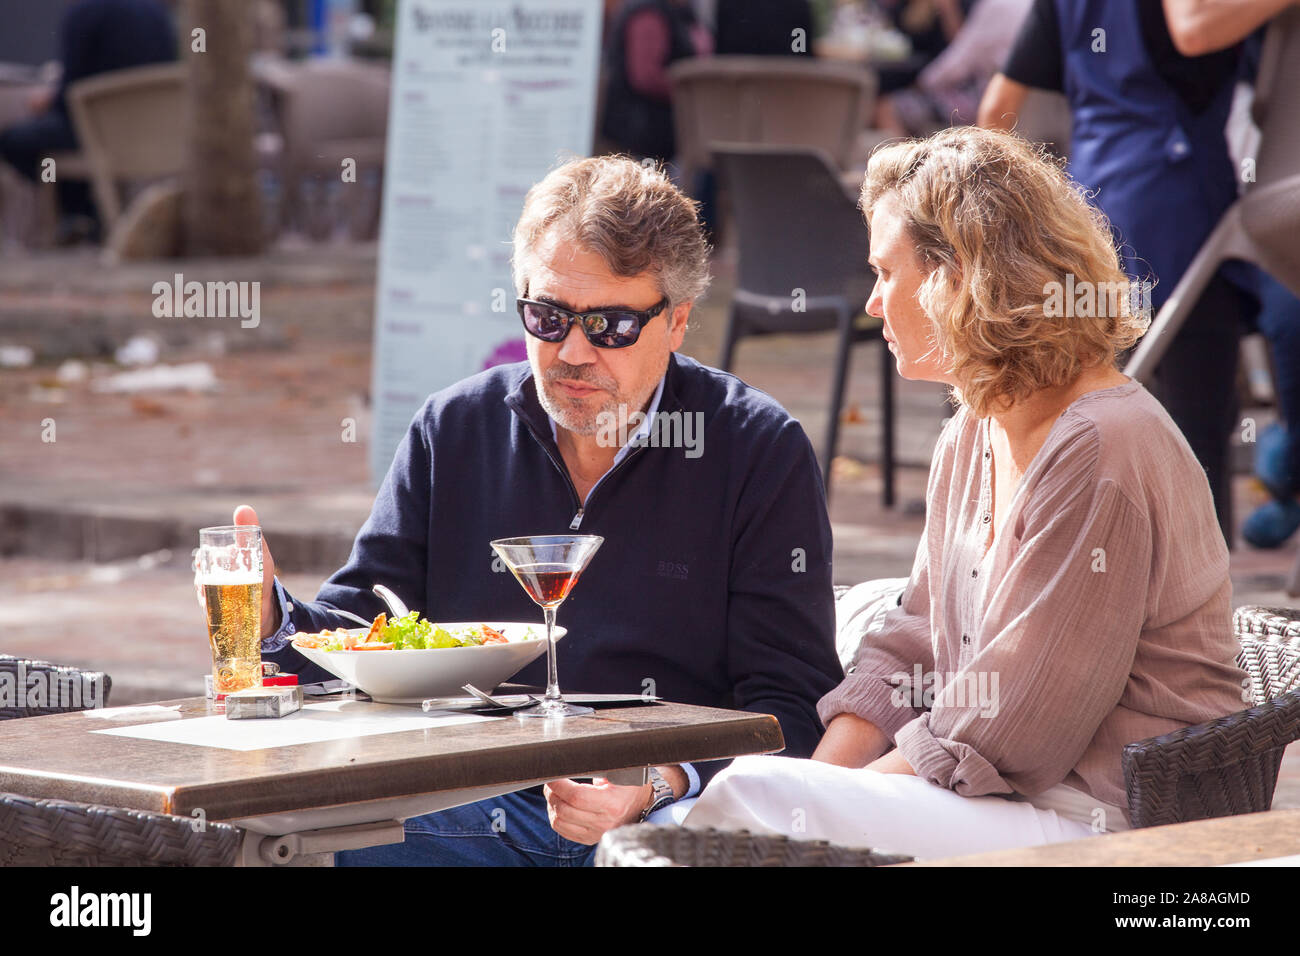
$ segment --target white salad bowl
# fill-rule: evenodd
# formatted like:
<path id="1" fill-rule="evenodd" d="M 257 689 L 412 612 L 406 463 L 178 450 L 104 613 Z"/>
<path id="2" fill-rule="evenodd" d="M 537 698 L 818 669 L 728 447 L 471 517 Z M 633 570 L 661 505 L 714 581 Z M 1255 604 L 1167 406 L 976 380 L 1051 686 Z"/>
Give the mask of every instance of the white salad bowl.
<path id="1" fill-rule="evenodd" d="M 470 683 L 488 693 L 544 653 L 547 647 L 545 625 L 516 622 L 438 622 L 439 626 L 452 630 L 484 623 L 502 633 L 510 642 L 461 647 L 428 649 L 328 651 L 292 645 L 306 658 L 366 693 L 377 703 L 419 703 L 430 697 L 464 696 L 463 685 Z M 565 628 L 557 626 L 554 630 L 557 641 L 567 633 Z M 368 630 L 357 627 L 349 632 L 361 636 Z"/>

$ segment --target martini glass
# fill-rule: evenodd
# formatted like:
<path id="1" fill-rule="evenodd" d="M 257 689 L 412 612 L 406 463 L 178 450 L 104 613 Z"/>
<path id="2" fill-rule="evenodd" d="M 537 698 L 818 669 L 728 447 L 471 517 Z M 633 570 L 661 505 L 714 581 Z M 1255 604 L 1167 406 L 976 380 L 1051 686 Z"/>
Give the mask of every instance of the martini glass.
<path id="1" fill-rule="evenodd" d="M 594 714 L 593 709 L 568 703 L 562 698 L 558 685 L 555 642 L 553 634 L 557 608 L 564 601 L 604 539 L 594 535 L 543 535 L 494 540 L 490 544 L 530 596 L 543 610 L 547 630 L 548 652 L 548 676 L 545 696 L 538 705 L 515 712 L 515 716 L 523 718 L 542 717 L 573 717 Z"/>

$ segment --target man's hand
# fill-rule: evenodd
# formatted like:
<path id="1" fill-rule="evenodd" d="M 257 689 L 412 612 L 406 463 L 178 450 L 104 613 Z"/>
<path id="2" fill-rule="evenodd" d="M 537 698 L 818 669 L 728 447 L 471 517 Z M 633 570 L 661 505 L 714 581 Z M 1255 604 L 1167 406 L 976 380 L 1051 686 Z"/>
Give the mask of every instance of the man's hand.
<path id="1" fill-rule="evenodd" d="M 577 843 L 595 845 L 606 831 L 637 821 L 641 813 L 650 803 L 653 791 L 649 784 L 638 786 L 622 786 L 610 784 L 607 780 L 596 778 L 592 784 L 586 784 L 564 779 L 553 781 L 544 788 L 551 825 L 557 834 Z M 672 787 L 678 799 L 685 794 L 688 784 L 685 772 L 679 766 L 658 768 Z"/>
<path id="2" fill-rule="evenodd" d="M 263 553 L 263 577 L 261 619 L 261 637 L 265 639 L 276 632 L 280 626 L 278 602 L 274 598 L 274 588 L 275 566 L 263 531 L 262 541 Z M 251 526 L 259 526 L 259 521 L 255 511 L 250 506 L 242 505 L 235 509 L 233 520 L 234 525 Z M 205 616 L 207 611 L 203 589 L 196 566 L 194 581 L 197 601 Z"/>
<path id="3" fill-rule="evenodd" d="M 275 566 L 267 542 L 264 528 L 262 537 L 263 557 L 263 579 L 261 618 L 262 626 L 260 636 L 264 639 L 275 633 L 280 627 L 278 603 L 274 596 Z M 234 510 L 233 521 L 235 525 L 244 525 L 259 526 L 260 522 L 256 513 L 252 507 L 242 504 Z"/>
<path id="4" fill-rule="evenodd" d="M 890 741 L 876 725 L 854 714 L 844 712 L 832 718 L 823 737 L 811 759 L 856 769 L 866 766 L 889 749 Z"/>

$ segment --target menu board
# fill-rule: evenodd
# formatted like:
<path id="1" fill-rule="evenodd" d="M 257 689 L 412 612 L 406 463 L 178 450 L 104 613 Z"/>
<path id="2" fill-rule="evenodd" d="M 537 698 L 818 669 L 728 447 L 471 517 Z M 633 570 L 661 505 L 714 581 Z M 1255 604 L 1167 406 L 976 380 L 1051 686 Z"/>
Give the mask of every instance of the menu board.
<path id="1" fill-rule="evenodd" d="M 510 269 L 511 235 L 527 190 L 563 159 L 591 153 L 594 126 L 602 9 L 601 0 L 398 0 L 374 331 L 372 477 L 379 484 L 411 419 L 429 394 L 493 365 L 526 358 Z"/>

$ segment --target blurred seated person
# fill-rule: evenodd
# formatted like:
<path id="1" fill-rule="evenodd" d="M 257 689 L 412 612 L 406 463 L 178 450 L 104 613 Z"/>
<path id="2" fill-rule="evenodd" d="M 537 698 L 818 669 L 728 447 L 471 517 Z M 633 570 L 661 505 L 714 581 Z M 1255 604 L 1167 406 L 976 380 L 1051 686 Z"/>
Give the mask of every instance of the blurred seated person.
<path id="1" fill-rule="evenodd" d="M 876 121 L 878 128 L 895 137 L 925 135 L 950 125 L 972 125 L 976 122 L 981 98 L 990 79 L 998 72 L 1010 51 L 1019 25 L 1028 13 L 1033 0 L 977 0 L 951 44 L 922 69 L 913 85 L 881 96 L 878 102 Z"/>
<path id="2" fill-rule="evenodd" d="M 716 11 L 716 53 L 720 55 L 811 55 L 813 35 L 813 19 L 810 0 L 718 0 Z M 802 36 L 802 44 L 796 44 L 796 36 Z"/>
<path id="3" fill-rule="evenodd" d="M 1148 319 L 1126 301 L 1129 282 L 1107 224 L 1058 167 L 1012 134 L 961 127 L 882 148 L 871 157 L 861 202 L 870 230 L 870 262 L 878 277 L 866 312 L 881 318 L 900 376 L 949 384 L 960 407 L 944 429 L 932 460 L 923 533 L 910 579 L 876 631 L 865 636 L 843 682 L 818 704 L 826 732 L 812 758 L 741 757 L 713 778 L 684 824 L 773 833 L 934 858 L 1077 839 L 1130 826 L 1120 754 L 1126 744 L 1241 710 L 1245 675 L 1235 662 L 1228 556 L 1205 475 L 1172 418 L 1144 387 L 1116 369 L 1116 356 L 1144 334 Z M 1077 316 L 1048 295 L 1069 277 L 1110 304 Z"/>
<path id="4" fill-rule="evenodd" d="M 907 38 L 911 48 L 911 54 L 901 62 L 872 64 L 879 76 L 879 93 L 887 94 L 906 87 L 915 82 L 922 69 L 937 57 L 957 35 L 974 0 L 874 0 L 874 5 L 885 18 L 889 25 Z"/>
<path id="5" fill-rule="evenodd" d="M 36 96 L 30 104 L 33 117 L 0 131 L 0 157 L 31 182 L 39 182 L 44 160 L 54 153 L 76 151 L 79 147 L 68 111 L 67 88 L 76 81 L 102 73 L 177 59 L 177 40 L 170 13 L 162 0 L 79 0 L 67 8 L 61 23 L 59 45 L 62 76 L 58 87 Z M 60 209 L 57 243 L 66 244 L 82 239 L 97 239 L 101 228 L 88 183 L 59 177 L 56 182 Z"/>
<path id="6" fill-rule="evenodd" d="M 615 149 L 639 158 L 672 161 L 676 151 L 668 67 L 682 58 L 712 53 L 713 41 L 706 27 L 699 22 L 688 0 L 629 0 L 615 16 L 609 30 L 605 69 L 607 73 L 604 112 L 601 131 Z"/>

